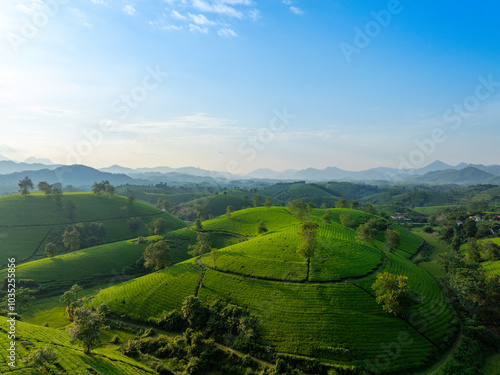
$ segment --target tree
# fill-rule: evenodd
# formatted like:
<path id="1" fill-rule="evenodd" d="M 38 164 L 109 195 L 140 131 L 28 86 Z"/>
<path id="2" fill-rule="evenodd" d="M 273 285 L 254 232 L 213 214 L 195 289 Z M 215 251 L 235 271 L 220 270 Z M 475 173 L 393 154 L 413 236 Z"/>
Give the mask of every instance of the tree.
<path id="1" fill-rule="evenodd" d="M 230 219 L 231 217 L 231 215 L 234 211 L 234 209 L 232 205 L 228 205 L 226 211 L 226 215 L 227 219 Z"/>
<path id="2" fill-rule="evenodd" d="M 260 234 L 264 233 L 268 231 L 267 227 L 264 221 L 259 221 L 257 225 L 257 232 Z"/>
<path id="3" fill-rule="evenodd" d="M 31 179 L 27 176 L 25 178 L 18 183 L 19 189 L 19 193 L 20 191 L 21 195 L 26 196 L 28 195 L 30 191 L 34 189 L 34 185 Z"/>
<path id="4" fill-rule="evenodd" d="M 343 227 L 346 228 L 350 228 L 354 227 L 356 223 L 354 221 L 349 214 L 341 214 L 339 217 L 340 222 Z"/>
<path id="5" fill-rule="evenodd" d="M 202 328 L 206 324 L 208 317 L 208 310 L 201 302 L 197 297 L 193 296 L 188 296 L 183 302 L 181 309 L 182 314 L 184 319 L 188 322 L 189 326 L 195 330 Z"/>
<path id="6" fill-rule="evenodd" d="M 46 196 L 50 195 L 52 191 L 52 187 L 51 186 L 48 182 L 44 181 L 42 181 L 38 183 L 37 187 L 39 191 L 44 192 L 44 193 Z"/>
<path id="7" fill-rule="evenodd" d="M 67 229 L 63 234 L 62 239 L 63 239 L 63 243 L 66 249 L 73 251 L 80 249 L 81 243 L 80 233 L 75 227 L 71 230 Z"/>
<path id="8" fill-rule="evenodd" d="M 372 207 L 374 206 L 370 204 L 366 204 L 363 206 L 363 210 L 368 213 L 371 214 L 375 214 L 376 212 L 374 207 Z"/>
<path id="9" fill-rule="evenodd" d="M 273 200 L 271 197 L 266 197 L 265 205 L 268 209 L 272 206 Z"/>
<path id="10" fill-rule="evenodd" d="M 301 221 L 308 220 L 309 218 L 309 213 L 307 205 L 305 204 L 303 200 L 295 200 L 289 203 L 289 208 L 293 216 L 294 216 Z"/>
<path id="11" fill-rule="evenodd" d="M 464 225 L 464 231 L 466 238 L 471 238 L 476 237 L 477 233 L 477 226 L 475 220 L 469 218 L 467 219 L 466 219 L 463 225 Z"/>
<path id="12" fill-rule="evenodd" d="M 258 194 L 254 194 L 252 200 L 254 207 L 258 207 L 262 205 L 262 196 Z"/>
<path id="13" fill-rule="evenodd" d="M 349 202 L 349 205 L 351 209 L 357 209 L 359 206 L 359 202 L 355 200 L 353 200 Z"/>
<path id="14" fill-rule="evenodd" d="M 190 249 L 188 253 L 193 256 L 197 256 L 211 252 L 212 248 L 211 247 L 209 233 L 202 232 L 198 232 L 197 237 L 197 241 L 194 245 L 190 245 L 189 248 Z"/>
<path id="15" fill-rule="evenodd" d="M 348 201 L 345 197 L 340 197 L 335 204 L 337 208 L 343 208 L 347 207 Z"/>
<path id="16" fill-rule="evenodd" d="M 358 241 L 365 242 L 371 245 L 373 245 L 374 242 L 377 234 L 376 224 L 376 220 L 374 219 L 370 219 L 369 221 L 359 226 L 356 232 Z"/>
<path id="17" fill-rule="evenodd" d="M 500 246 L 495 243 L 492 241 L 488 240 L 483 243 L 482 248 L 482 257 L 487 261 L 496 261 L 500 260 Z"/>
<path id="18" fill-rule="evenodd" d="M 134 194 L 131 191 L 128 195 L 128 203 L 129 205 L 133 205 L 133 204 L 135 200 L 136 199 Z"/>
<path id="19" fill-rule="evenodd" d="M 64 204 L 64 209 L 69 219 L 73 221 L 77 208 L 77 206 L 75 202 L 71 200 L 66 200 Z"/>
<path id="20" fill-rule="evenodd" d="M 167 224 L 166 220 L 165 219 L 160 217 L 161 218 L 157 218 L 148 224 L 148 227 L 151 233 L 156 235 L 160 235 L 165 231 Z"/>
<path id="21" fill-rule="evenodd" d="M 466 255 L 468 259 L 472 262 L 480 262 L 481 258 L 481 253 L 479 244 L 475 238 L 470 238 L 468 241 L 467 251 Z"/>
<path id="22" fill-rule="evenodd" d="M 307 221 L 302 223 L 300 227 L 299 234 L 302 237 L 303 241 L 299 246 L 298 253 L 308 258 L 313 257 L 316 244 L 316 238 L 317 230 L 319 226 L 317 223 L 311 221 Z"/>
<path id="23" fill-rule="evenodd" d="M 45 251 L 46 255 L 50 258 L 54 257 L 57 253 L 57 248 L 55 244 L 51 242 L 48 242 L 45 247 Z"/>
<path id="24" fill-rule="evenodd" d="M 59 188 L 52 188 L 52 192 L 51 197 L 56 205 L 59 206 L 63 205 L 62 204 L 63 191 Z"/>
<path id="25" fill-rule="evenodd" d="M 455 235 L 452 240 L 451 245 L 452 249 L 458 252 L 460 249 L 461 244 L 462 246 L 462 241 L 459 235 Z"/>
<path id="26" fill-rule="evenodd" d="M 218 250 L 219 249 L 213 248 L 212 248 L 211 252 L 211 256 L 213 263 L 214 269 L 216 265 L 216 260 L 217 260 L 219 255 Z"/>
<path id="27" fill-rule="evenodd" d="M 329 224 L 331 223 L 331 219 L 332 215 L 331 211 L 326 211 L 322 217 L 322 219 L 325 224 Z"/>
<path id="28" fill-rule="evenodd" d="M 81 306 L 81 301 L 78 300 L 78 292 L 82 289 L 75 283 L 68 292 L 67 290 L 60 298 L 60 302 L 66 306 L 65 313 L 72 322 L 74 319 L 75 310 Z"/>
<path id="29" fill-rule="evenodd" d="M 30 365 L 34 371 L 32 371 L 36 374 L 42 373 L 43 374 L 49 374 L 54 373 L 58 370 L 51 364 L 57 359 L 58 353 L 49 346 L 47 345 L 41 348 L 31 351 L 30 355 L 23 361 Z"/>
<path id="30" fill-rule="evenodd" d="M 140 218 L 136 217 L 133 217 L 128 220 L 128 225 L 131 232 L 135 235 L 139 229 L 142 223 L 142 221 Z"/>
<path id="31" fill-rule="evenodd" d="M 201 220 L 198 218 L 196 218 L 194 225 L 195 223 L 195 229 L 196 231 L 200 231 L 203 230 L 203 226 Z"/>
<path id="32" fill-rule="evenodd" d="M 144 261 L 144 267 L 149 268 L 153 267 L 156 271 L 160 269 L 165 268 L 169 265 L 170 257 L 170 248 L 165 241 L 158 241 L 151 244 L 147 247 L 143 253 Z"/>
<path id="33" fill-rule="evenodd" d="M 386 272 L 377 274 L 376 282 L 371 287 L 375 291 L 377 303 L 381 304 L 383 309 L 388 313 L 400 316 L 406 316 L 410 307 L 415 301 L 414 293 L 408 288 L 408 277 L 401 275 L 397 276 Z"/>
<path id="34" fill-rule="evenodd" d="M 386 248 L 390 251 L 394 251 L 399 247 L 401 243 L 401 239 L 399 233 L 396 231 L 389 228 L 387 228 L 386 233 L 385 240 L 385 244 Z"/>
<path id="35" fill-rule="evenodd" d="M 107 192 L 110 199 L 113 199 L 114 195 L 116 191 L 116 188 L 112 185 L 108 183 L 106 186 L 106 192 Z"/>
<path id="36" fill-rule="evenodd" d="M 87 355 L 94 349 L 101 346 L 102 342 L 100 332 L 101 329 L 105 328 L 105 316 L 103 312 L 95 311 L 85 308 L 81 308 L 75 311 L 74 323 L 68 330 L 72 343 L 79 342 L 84 347 L 84 351 Z"/>

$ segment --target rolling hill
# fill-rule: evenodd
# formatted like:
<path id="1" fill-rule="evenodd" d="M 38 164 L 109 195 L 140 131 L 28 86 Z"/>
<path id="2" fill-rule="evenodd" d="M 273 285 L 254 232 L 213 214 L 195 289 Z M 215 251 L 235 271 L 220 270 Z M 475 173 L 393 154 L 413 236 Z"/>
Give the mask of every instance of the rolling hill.
<path id="1" fill-rule="evenodd" d="M 332 209 L 332 223 L 326 224 L 320 219 L 326 210 L 314 209 L 310 218 L 319 224 L 317 247 L 314 255 L 311 259 L 301 258 L 296 251 L 299 241 L 297 232 L 300 222 L 284 207 L 246 209 L 236 212 L 229 218 L 223 216 L 203 223 L 203 230 L 209 233 L 224 233 L 247 238 L 244 242 L 231 244 L 218 250 L 215 258 L 209 255 L 191 259 L 168 268 L 103 290 L 94 297 L 93 304 L 106 303 L 114 313 L 146 322 L 150 317 L 158 317 L 165 311 L 179 309 L 185 297 L 195 295 L 208 304 L 220 299 L 245 307 L 259 322 L 260 344 L 271 347 L 279 356 L 299 361 L 315 358 L 324 364 L 339 369 L 362 372 L 369 369 L 384 355 L 386 346 L 404 339 L 398 356 L 385 366 L 377 369 L 383 373 L 401 373 L 423 367 L 431 363 L 437 351 L 447 349 L 455 318 L 451 308 L 444 302 L 439 285 L 429 274 L 410 261 L 423 243 L 420 238 L 398 227 L 392 228 L 401 233 L 402 243 L 396 252 L 388 252 L 383 245 L 384 232 L 380 232 L 373 246 L 356 241 L 354 230 L 341 227 L 339 220 L 341 214 L 348 214 L 358 225 L 373 216 L 361 211 Z M 404 319 L 386 313 L 376 302 L 371 288 L 377 273 L 386 271 L 408 277 L 411 288 L 419 293 L 421 302 L 412 308 L 410 316 Z M 257 223 L 263 220 L 269 232 L 258 234 Z"/>
<path id="2" fill-rule="evenodd" d="M 1 267 L 5 264 L 7 256 L 15 256 L 18 264 L 25 261 L 38 259 L 45 256 L 44 252 L 45 244 L 49 242 L 57 243 L 59 253 L 64 251 L 61 235 L 67 227 L 76 223 L 85 223 L 98 222 L 103 224 L 106 229 L 106 234 L 103 242 L 108 243 L 130 239 L 149 233 L 144 225 L 155 219 L 161 217 L 166 221 L 166 231 L 176 230 L 187 226 L 183 221 L 150 205 L 137 201 L 129 205 L 127 199 L 115 195 L 112 200 L 106 196 L 98 196 L 88 193 L 65 193 L 62 202 L 62 207 L 70 201 L 74 203 L 76 207 L 74 217 L 70 218 L 66 210 L 57 205 L 50 199 L 41 194 L 35 193 L 25 197 L 14 195 L 0 197 L 0 243 Z M 129 218 L 138 217 L 142 222 L 137 232 L 132 233 L 128 224 Z"/>

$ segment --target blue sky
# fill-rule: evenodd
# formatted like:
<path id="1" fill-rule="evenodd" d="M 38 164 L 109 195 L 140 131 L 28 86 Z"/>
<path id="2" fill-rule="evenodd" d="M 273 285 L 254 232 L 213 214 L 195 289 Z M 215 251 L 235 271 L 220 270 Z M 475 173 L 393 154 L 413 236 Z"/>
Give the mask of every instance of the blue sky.
<path id="1" fill-rule="evenodd" d="M 499 163 L 500 117 L 500 3 L 492 1 L 392 1 L 216 0 L 22 0 L 0 3 L 0 114 L 2 131 L 0 155 L 20 161 L 30 156 L 50 159 L 58 163 L 83 163 L 97 168 L 117 164 L 133 167 L 166 165 L 174 167 L 188 166 L 242 173 L 261 168 L 283 169 L 334 166 L 354 171 L 380 166 L 397 167 L 405 163 L 418 168 L 438 159 L 455 165 L 462 161 L 488 164 Z"/>

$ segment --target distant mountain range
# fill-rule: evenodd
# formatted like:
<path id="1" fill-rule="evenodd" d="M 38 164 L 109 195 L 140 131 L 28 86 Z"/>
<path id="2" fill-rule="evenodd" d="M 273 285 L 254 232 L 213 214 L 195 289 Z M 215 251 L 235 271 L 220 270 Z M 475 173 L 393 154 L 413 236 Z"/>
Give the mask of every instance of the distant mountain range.
<path id="1" fill-rule="evenodd" d="M 95 181 L 108 180 L 114 185 L 133 184 L 153 184 L 164 183 L 175 185 L 204 183 L 209 184 L 230 184 L 234 186 L 251 184 L 255 180 L 264 180 L 270 183 L 282 181 L 305 181 L 312 182 L 341 181 L 374 184 L 403 184 L 456 185 L 465 186 L 479 184 L 500 184 L 500 165 L 482 165 L 462 163 L 455 166 L 449 165 L 440 161 L 436 161 L 423 168 L 402 170 L 393 168 L 382 167 L 359 171 L 348 171 L 334 167 L 322 169 L 309 168 L 301 170 L 288 170 L 280 172 L 269 169 L 259 169 L 243 176 L 207 170 L 194 167 L 173 168 L 165 166 L 153 168 L 129 168 L 116 165 L 106 168 L 96 169 L 81 165 L 65 166 L 54 164 L 48 159 L 42 159 L 30 158 L 21 163 L 10 160 L 3 160 L 0 154 L 0 190 L 6 192 L 16 188 L 18 181 L 28 175 L 36 185 L 40 180 L 52 183 L 61 182 L 64 186 L 71 185 L 88 189 Z"/>

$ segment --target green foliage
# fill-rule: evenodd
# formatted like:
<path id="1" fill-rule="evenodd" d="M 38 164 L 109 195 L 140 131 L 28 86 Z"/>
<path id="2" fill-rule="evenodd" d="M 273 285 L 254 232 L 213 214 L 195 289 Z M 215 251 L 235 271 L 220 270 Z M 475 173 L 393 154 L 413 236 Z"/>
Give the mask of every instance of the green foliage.
<path id="1" fill-rule="evenodd" d="M 35 350 L 23 361 L 32 367 L 35 373 L 52 373 L 56 368 L 51 364 L 58 358 L 58 353 L 49 346 L 47 345 L 43 347 Z"/>
<path id="2" fill-rule="evenodd" d="M 148 228 L 151 234 L 157 235 L 161 235 L 166 230 L 167 224 L 166 220 L 162 217 L 158 217 L 152 221 L 148 224 Z"/>
<path id="3" fill-rule="evenodd" d="M 258 194 L 255 194 L 252 199 L 252 200 L 254 207 L 260 207 L 262 204 L 262 196 Z"/>
<path id="4" fill-rule="evenodd" d="M 144 267 L 149 268 L 154 268 L 154 270 L 158 270 L 164 268 L 168 266 L 170 262 L 170 248 L 165 241 L 156 241 L 148 246 L 145 250 L 143 254 L 144 262 Z"/>
<path id="5" fill-rule="evenodd" d="M 102 345 L 102 341 L 100 331 L 101 329 L 105 328 L 105 317 L 103 313 L 85 308 L 80 308 L 75 311 L 73 325 L 68 330 L 72 342 L 79 342 L 84 347 L 84 351 L 87 355 L 94 349 Z"/>
<path id="6" fill-rule="evenodd" d="M 264 221 L 259 221 L 257 225 L 257 233 L 260 234 L 264 233 L 268 231 L 267 227 Z"/>
<path id="7" fill-rule="evenodd" d="M 54 257 L 57 253 L 57 248 L 55 244 L 51 242 L 50 242 L 45 245 L 45 251 L 46 255 L 50 258 Z"/>
<path id="8" fill-rule="evenodd" d="M 309 219 L 310 209 L 306 203 L 302 200 L 296 200 L 289 203 L 289 208 L 291 212 L 298 220 L 302 221 L 307 220 Z"/>
<path id="9" fill-rule="evenodd" d="M 203 230 L 203 226 L 201 221 L 198 217 L 195 221 L 194 226 L 195 224 L 195 229 L 196 231 L 200 231 Z"/>
<path id="10" fill-rule="evenodd" d="M 339 217 L 341 225 L 345 228 L 352 228 L 356 226 L 356 224 L 349 214 L 341 214 Z"/>
<path id="11" fill-rule="evenodd" d="M 31 179 L 27 176 L 25 178 L 18 183 L 19 189 L 19 191 L 23 197 L 29 195 L 30 191 L 34 189 L 34 185 Z"/>
<path id="12" fill-rule="evenodd" d="M 227 219 L 230 219 L 231 218 L 231 214 L 235 211 L 234 210 L 233 206 L 229 205 L 228 207 L 227 205 L 226 211 L 226 215 Z"/>
<path id="13" fill-rule="evenodd" d="M 375 291 L 377 303 L 381 304 L 384 310 L 391 314 L 402 316 L 408 315 L 409 309 L 414 302 L 414 296 L 408 285 L 408 277 L 401 275 L 397 276 L 389 273 L 388 271 L 383 273 L 379 273 L 375 282 L 371 287 Z"/>
<path id="14" fill-rule="evenodd" d="M 377 233 L 376 220 L 374 219 L 370 219 L 367 223 L 361 224 L 358 228 L 356 232 L 356 236 L 359 242 L 364 242 L 371 245 L 374 243 Z"/>
<path id="15" fill-rule="evenodd" d="M 52 188 L 50 184 L 45 181 L 42 181 L 38 183 L 37 187 L 39 191 L 44 192 L 45 195 L 48 196 L 52 193 Z"/>
<path id="16" fill-rule="evenodd" d="M 81 244 L 80 233 L 76 228 L 71 229 L 73 230 L 67 230 L 64 232 L 62 237 L 63 243 L 66 249 L 70 251 L 74 251 L 80 249 Z"/>
<path id="17" fill-rule="evenodd" d="M 299 234 L 302 239 L 302 242 L 299 246 L 297 252 L 303 256 L 307 258 L 313 257 L 316 245 L 316 236 L 319 225 L 316 223 L 311 221 L 307 221 L 300 225 Z"/>
<path id="18" fill-rule="evenodd" d="M 187 322 L 192 329 L 197 330 L 203 328 L 206 324 L 208 320 L 209 316 L 209 311 L 202 303 L 197 297 L 192 296 L 188 296 L 183 302 L 181 309 L 182 316 Z"/>
<path id="19" fill-rule="evenodd" d="M 322 217 L 323 222 L 326 224 L 330 224 L 331 222 L 332 216 L 331 211 L 327 210 Z"/>
<path id="20" fill-rule="evenodd" d="M 206 232 L 198 232 L 197 235 L 196 243 L 193 245 L 189 246 L 189 254 L 193 256 L 197 256 L 209 253 L 213 250 L 212 249 L 210 241 L 210 234 Z"/>
<path id="21" fill-rule="evenodd" d="M 127 223 L 130 229 L 131 233 L 136 234 L 140 228 L 142 224 L 142 220 L 140 218 L 136 217 L 133 217 L 129 219 Z"/>
<path id="22" fill-rule="evenodd" d="M 401 239 L 399 234 L 400 233 L 392 229 L 388 228 L 387 228 L 385 236 L 385 244 L 386 248 L 390 251 L 394 251 L 400 247 L 401 243 Z"/>

